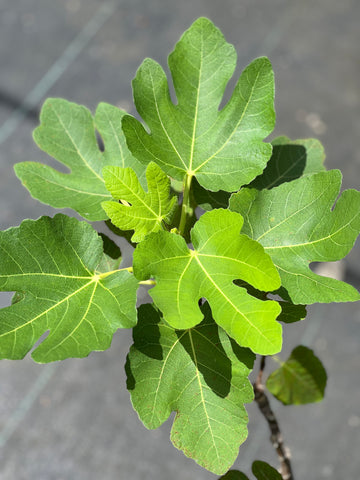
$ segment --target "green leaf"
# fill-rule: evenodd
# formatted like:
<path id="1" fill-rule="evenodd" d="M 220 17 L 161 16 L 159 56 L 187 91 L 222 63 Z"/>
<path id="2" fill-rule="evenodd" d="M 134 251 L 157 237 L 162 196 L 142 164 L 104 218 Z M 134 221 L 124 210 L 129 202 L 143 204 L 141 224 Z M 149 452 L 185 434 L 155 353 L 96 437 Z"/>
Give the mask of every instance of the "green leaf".
<path id="1" fill-rule="evenodd" d="M 265 462 L 259 461 L 254 461 L 252 467 L 252 473 L 256 476 L 257 480 L 282 480 L 282 477 L 278 471 Z M 249 480 L 247 476 L 241 472 L 232 470 L 218 480 Z"/>
<path id="2" fill-rule="evenodd" d="M 305 319 L 307 313 L 305 305 L 299 305 L 301 304 L 296 305 L 289 302 L 279 301 L 281 308 L 281 312 L 277 319 L 277 320 L 288 324 L 290 323 L 294 323 L 301 320 Z"/>
<path id="3" fill-rule="evenodd" d="M 60 99 L 49 99 L 44 103 L 40 116 L 41 124 L 34 132 L 34 139 L 38 146 L 69 169 L 71 173 L 63 173 L 49 166 L 34 162 L 19 162 L 15 167 L 16 174 L 33 197 L 56 208 L 72 208 L 86 219 L 92 221 L 103 220 L 107 218 L 105 213 L 101 206 L 101 202 L 112 198 L 106 189 L 102 175 L 102 170 L 105 165 L 115 165 L 123 167 L 132 167 L 138 174 L 142 182 L 144 168 L 128 151 L 121 129 L 121 120 L 125 112 L 104 103 L 98 106 L 95 116 L 95 122 L 89 110 L 82 106 Z M 96 126 L 104 141 L 105 151 L 100 152 L 95 133 Z"/>
<path id="4" fill-rule="evenodd" d="M 215 192 L 213 192 L 202 187 L 195 179 L 192 183 L 192 191 L 194 199 L 197 205 L 205 211 L 209 211 L 215 208 L 228 208 L 229 200 L 231 194 L 222 190 Z"/>
<path id="5" fill-rule="evenodd" d="M 135 230 L 131 240 L 134 242 L 139 242 L 144 239 L 147 234 L 161 230 L 163 227 L 163 222 L 170 223 L 172 215 L 177 204 L 177 197 L 170 198 L 170 180 L 164 172 L 152 161 L 148 166 L 146 172 L 146 176 L 148 188 L 148 192 L 145 192 L 137 178 L 136 174 L 132 168 L 109 167 L 104 168 L 103 173 L 106 187 L 115 199 L 125 201 L 127 204 L 111 201 L 102 202 L 102 206 L 114 225 L 122 230 Z"/>
<path id="6" fill-rule="evenodd" d="M 218 480 L 249 480 L 247 476 L 243 473 L 239 471 L 235 470 L 230 470 L 223 476 Z"/>
<path id="7" fill-rule="evenodd" d="M 234 285 L 233 281 L 240 278 L 261 290 L 274 291 L 280 283 L 276 269 L 260 245 L 244 235 L 239 235 L 243 222 L 242 216 L 227 210 L 216 209 L 201 216 L 190 233 L 194 250 L 189 250 L 184 239 L 175 233 L 161 232 L 150 235 L 136 247 L 134 254 L 134 274 L 140 281 L 154 277 L 157 285 L 148 292 L 163 313 L 166 321 L 175 328 L 184 329 L 193 327 L 201 322 L 203 316 L 198 306 L 198 301 L 203 297 L 209 301 L 215 321 L 233 338 L 241 345 L 252 349 L 255 353 L 268 354 L 280 351 L 282 342 L 281 333 L 281 325 L 275 320 L 280 311 L 280 307 L 276 301 L 262 301 L 249 295 L 245 289 Z"/>
<path id="8" fill-rule="evenodd" d="M 169 64 L 177 100 L 176 105 L 171 101 L 166 74 L 158 63 L 147 58 L 140 67 L 133 82 L 134 99 L 137 110 L 150 130 L 150 134 L 134 117 L 125 116 L 122 123 L 128 146 L 133 155 L 144 164 L 153 159 L 168 175 L 182 181 L 185 174 L 196 177 L 202 186 L 210 190 L 236 191 L 243 185 L 248 183 L 263 171 L 272 151 L 271 144 L 262 142 L 273 130 L 275 120 L 274 101 L 274 81 L 272 68 L 268 58 L 257 58 L 243 72 L 228 103 L 219 112 L 219 107 L 227 84 L 236 67 L 236 53 L 234 47 L 226 42 L 221 32 L 207 18 L 199 18 L 184 34 L 169 57 Z"/>
<path id="9" fill-rule="evenodd" d="M 251 384 L 247 378 L 253 366 L 254 356 L 250 351 L 239 347 L 213 321 L 209 307 L 206 303 L 202 308 L 205 317 L 203 322 L 194 328 L 181 331 L 175 330 L 165 323 L 152 305 L 147 304 L 140 307 L 138 314 L 138 324 L 133 331 L 135 344 L 131 347 L 126 366 L 128 378 L 127 385 L 130 392 L 133 405 L 144 425 L 150 429 L 155 429 L 168 419 L 172 411 L 177 411 L 171 433 L 171 439 L 174 445 L 206 469 L 218 474 L 226 472 L 236 459 L 240 444 L 244 442 L 247 436 L 247 425 L 248 419 L 244 404 L 253 401 L 253 390 Z"/>
<path id="10" fill-rule="evenodd" d="M 360 192 L 353 190 L 345 190 L 336 202 L 341 187 L 341 174 L 337 169 L 306 176 L 271 189 L 258 192 L 254 189 L 243 189 L 230 198 L 230 209 L 244 215 L 243 232 L 262 244 L 266 253 L 270 255 L 280 274 L 283 286 L 287 291 L 293 303 L 302 304 L 354 301 L 359 300 L 360 296 L 356 289 L 346 283 L 330 278 L 320 276 L 312 272 L 309 267 L 310 262 L 336 261 L 345 257 L 352 247 L 360 230 Z"/>
<path id="11" fill-rule="evenodd" d="M 103 241 L 103 246 L 104 254 L 100 262 L 96 267 L 96 271 L 102 273 L 118 269 L 121 263 L 122 258 L 121 257 L 121 252 L 119 247 L 108 237 L 103 233 L 99 233 L 99 235 Z"/>
<path id="12" fill-rule="evenodd" d="M 270 374 L 267 380 L 266 386 L 271 393 L 281 402 L 286 405 L 295 404 L 297 405 L 318 402 L 323 399 L 327 378 L 326 372 L 320 360 L 314 354 L 312 350 L 304 346 L 299 346 L 294 349 L 286 362 L 282 363 L 281 367 Z"/>
<path id="13" fill-rule="evenodd" d="M 113 225 L 109 218 L 108 220 L 105 221 L 106 226 L 108 227 L 111 232 L 120 237 L 123 238 L 134 248 L 136 247 L 136 243 L 132 242 L 131 240 L 132 234 L 133 236 L 133 231 L 127 230 L 128 231 L 121 230 Z"/>
<path id="14" fill-rule="evenodd" d="M 250 183 L 250 187 L 260 190 L 265 189 L 270 189 L 283 183 L 292 181 L 300 177 L 325 170 L 323 163 L 325 159 L 324 149 L 321 143 L 315 139 L 298 140 L 292 141 L 286 136 L 276 138 L 272 141 L 273 149 L 272 155 L 263 173 Z"/>
<path id="15" fill-rule="evenodd" d="M 281 321 L 285 323 L 293 323 L 301 320 L 306 317 L 306 308 L 304 305 L 300 305 L 292 304 L 288 298 L 287 301 L 277 300 L 281 308 L 281 312 L 277 318 L 277 321 Z M 256 289 L 247 283 L 241 280 L 236 280 L 234 283 L 239 286 L 245 288 L 248 293 L 249 294 L 263 301 L 274 298 L 272 293 L 269 299 L 267 293 L 262 292 Z M 273 293 L 280 295 L 280 292 L 283 293 L 282 288 Z"/>
<path id="16" fill-rule="evenodd" d="M 258 480 L 283 480 L 283 478 L 279 472 L 275 469 L 265 462 L 261 461 L 254 461 L 252 467 L 252 471 L 255 476 Z"/>
<path id="17" fill-rule="evenodd" d="M 127 270 L 103 272 L 97 270 L 98 266 L 104 267 L 103 241 L 89 224 L 58 214 L 53 218 L 43 217 L 36 221 L 26 220 L 20 226 L 0 233 L 0 290 L 21 292 L 20 301 L 0 310 L 0 346 L 1 358 L 18 359 L 23 358 L 45 332 L 50 332 L 44 341 L 33 351 L 32 356 L 35 361 L 42 363 L 73 357 L 85 357 L 93 350 L 105 350 L 110 346 L 113 334 L 119 328 L 130 328 L 136 324 L 136 293 L 138 282 Z"/>

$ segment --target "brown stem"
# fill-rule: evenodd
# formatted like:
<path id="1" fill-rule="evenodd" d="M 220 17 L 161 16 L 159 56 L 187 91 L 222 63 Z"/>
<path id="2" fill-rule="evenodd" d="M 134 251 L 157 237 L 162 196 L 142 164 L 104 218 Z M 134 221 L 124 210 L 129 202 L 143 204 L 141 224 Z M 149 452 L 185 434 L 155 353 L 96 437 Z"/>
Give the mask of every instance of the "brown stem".
<path id="1" fill-rule="evenodd" d="M 294 480 L 290 460 L 290 455 L 288 450 L 285 446 L 278 422 L 270 406 L 269 400 L 265 393 L 265 388 L 262 382 L 262 378 L 265 367 L 266 358 L 264 355 L 261 359 L 260 369 L 256 380 L 253 386 L 255 395 L 255 399 L 261 412 L 265 418 L 269 426 L 271 433 L 270 440 L 276 451 L 281 464 L 280 468 L 280 472 L 284 480 Z"/>

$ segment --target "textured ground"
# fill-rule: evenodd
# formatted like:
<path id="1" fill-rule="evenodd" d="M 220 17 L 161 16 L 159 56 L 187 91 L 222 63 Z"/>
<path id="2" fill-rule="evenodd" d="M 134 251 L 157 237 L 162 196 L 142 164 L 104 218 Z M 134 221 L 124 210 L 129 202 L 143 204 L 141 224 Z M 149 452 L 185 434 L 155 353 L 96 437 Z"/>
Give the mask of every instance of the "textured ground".
<path id="1" fill-rule="evenodd" d="M 41 104 L 47 96 L 60 96 L 94 108 L 101 100 L 113 103 L 133 112 L 130 82 L 143 58 L 149 56 L 166 65 L 166 56 L 181 34 L 197 16 L 208 16 L 221 28 L 227 39 L 236 46 L 239 56 L 239 70 L 256 56 L 268 55 L 273 64 L 276 77 L 277 134 L 286 134 L 293 138 L 316 136 L 325 144 L 328 168 L 342 168 L 345 187 L 359 188 L 360 172 L 360 103 L 359 86 L 360 64 L 360 3 L 356 0 L 325 0 L 294 2 L 283 0 L 119 0 L 113 3 L 95 0 L 0 0 L 0 229 L 19 224 L 26 217 L 36 218 L 54 211 L 30 198 L 13 174 L 12 164 L 25 160 L 45 160 L 46 156 L 34 146 L 31 136 Z M 0 480 L 99 480 L 127 479 L 134 480 L 203 480 L 217 477 L 204 471 L 172 447 L 168 439 L 170 423 L 155 431 L 146 431 L 131 408 L 125 385 L 123 366 L 131 338 L 127 332 L 115 336 L 111 349 L 82 360 L 72 360 L 46 366 L 36 365 L 29 359 L 19 362 L 0 361 Z M 313 306 L 306 322 L 287 328 L 288 349 L 299 343 L 311 346 L 325 363 L 329 376 L 326 400 L 320 404 L 301 407 L 282 407 L 274 401 L 287 442 L 293 452 L 293 465 L 297 480 L 358 479 L 360 432 L 360 308 L 358 304 Z M 268 433 L 254 406 L 250 406 L 250 438 L 241 449 L 236 465 L 248 472 L 252 459 L 268 460 L 276 466 L 277 460 L 267 439 Z M 358 245 L 345 262 L 346 277 L 357 286 L 360 272 L 360 249 Z M 0 307 L 8 304 L 9 294 L 0 294 Z"/>

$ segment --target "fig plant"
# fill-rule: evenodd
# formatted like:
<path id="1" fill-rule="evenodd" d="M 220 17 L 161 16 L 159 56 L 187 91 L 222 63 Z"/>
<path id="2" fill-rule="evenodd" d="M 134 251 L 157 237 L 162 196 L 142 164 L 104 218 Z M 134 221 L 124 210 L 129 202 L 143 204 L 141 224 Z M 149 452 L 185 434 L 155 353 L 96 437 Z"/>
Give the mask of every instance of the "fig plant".
<path id="1" fill-rule="evenodd" d="M 71 208 L 87 221 L 83 221 L 60 214 L 28 221 L 0 233 L 0 289 L 15 292 L 12 304 L 0 311 L 0 358 L 21 359 L 31 350 L 34 361 L 44 363 L 85 356 L 108 348 L 117 329 L 133 328 L 133 342 L 126 363 L 127 385 L 134 408 L 147 428 L 156 429 L 175 411 L 171 439 L 174 445 L 205 468 L 227 480 L 248 478 L 242 473 L 230 470 L 247 435 L 247 414 L 244 406 L 255 398 L 271 429 L 272 439 L 281 461 L 281 474 L 261 460 L 253 463 L 253 472 L 257 479 L 293 478 L 291 467 L 262 379 L 266 357 L 282 351 L 282 326 L 305 319 L 307 304 L 356 301 L 360 299 L 357 289 L 339 280 L 319 276 L 309 268 L 309 263 L 340 260 L 350 252 L 360 229 L 360 192 L 345 190 L 338 199 L 342 177 L 338 170 L 325 171 L 323 146 L 315 139 L 291 141 L 287 136 L 265 141 L 274 129 L 274 75 L 268 58 L 256 58 L 242 73 L 228 102 L 220 109 L 224 90 L 236 67 L 236 51 L 209 20 L 201 17 L 184 33 L 168 60 L 177 102 L 171 100 L 167 76 L 159 64 L 147 58 L 138 69 L 133 84 L 135 106 L 144 123 L 113 106 L 101 102 L 93 116 L 86 108 L 59 98 L 46 100 L 33 138 L 39 147 L 69 169 L 67 174 L 37 162 L 17 163 L 14 171 L 33 197 L 56 208 Z M 322 400 L 326 383 L 325 368 L 310 349 L 299 345 L 267 380 L 267 390 L 285 404 L 300 404 Z M 100 234 L 88 223 L 101 220 L 135 247 L 132 267 L 122 268 L 120 248 L 104 234 Z M 145 285 L 153 301 L 136 308 L 137 290 Z M 254 385 L 248 380 L 257 354 L 261 358 L 259 375 Z M 47 337 L 34 347 L 45 331 Z"/>

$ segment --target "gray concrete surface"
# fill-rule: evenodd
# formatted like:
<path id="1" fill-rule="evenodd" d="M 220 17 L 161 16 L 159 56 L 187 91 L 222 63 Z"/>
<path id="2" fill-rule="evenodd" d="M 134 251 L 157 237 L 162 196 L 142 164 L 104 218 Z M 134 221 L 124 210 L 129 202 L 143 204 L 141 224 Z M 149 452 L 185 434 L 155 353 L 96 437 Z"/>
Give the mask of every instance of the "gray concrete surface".
<path id="1" fill-rule="evenodd" d="M 286 134 L 293 138 L 317 136 L 326 147 L 328 168 L 342 168 L 345 188 L 358 188 L 360 176 L 360 104 L 359 87 L 360 65 L 360 3 L 356 0 L 307 0 L 300 2 L 281 0 L 149 0 L 120 0 L 113 2 L 94 0 L 0 0 L 0 93 L 6 100 L 0 101 L 0 229 L 19 224 L 24 218 L 56 213 L 53 209 L 32 200 L 13 174 L 12 164 L 25 160 L 49 161 L 32 143 L 31 133 L 35 125 L 34 114 L 47 96 L 60 96 L 94 108 L 101 101 L 113 102 L 134 114 L 130 82 L 143 58 L 149 56 L 166 65 L 166 57 L 183 31 L 200 15 L 211 17 L 238 50 L 239 71 L 256 56 L 268 55 L 273 63 L 276 79 L 277 134 Z M 41 366 L 28 359 L 16 362 L 0 361 L 0 480 L 111 480 L 116 479 L 145 480 L 199 480 L 215 478 L 172 447 L 168 438 L 171 421 L 156 431 L 146 431 L 131 408 L 122 367 L 131 341 L 130 332 L 120 332 L 115 335 L 112 347 L 104 353 L 91 354 L 89 358 Z M 311 346 L 325 363 L 329 377 L 326 399 L 321 404 L 286 408 L 272 401 L 291 451 L 296 480 L 346 479 L 358 480 L 360 435 L 360 309 L 358 304 L 341 305 L 316 305 L 310 308 L 308 319 L 286 329 L 286 353 L 299 343 Z M 268 441 L 268 432 L 254 405 L 250 405 L 250 439 L 242 446 L 235 466 L 248 472 L 253 459 L 269 460 L 275 467 L 277 460 Z M 357 245 L 346 261 L 347 276 L 357 287 L 360 268 L 360 251 Z M 10 294 L 0 293 L 0 306 L 8 305 Z"/>

